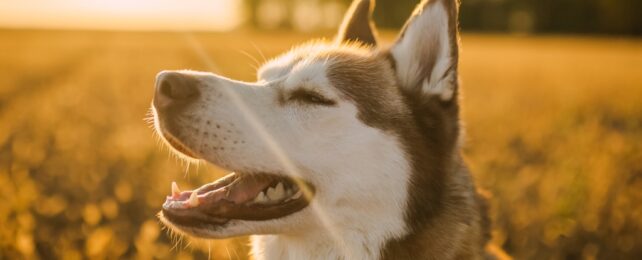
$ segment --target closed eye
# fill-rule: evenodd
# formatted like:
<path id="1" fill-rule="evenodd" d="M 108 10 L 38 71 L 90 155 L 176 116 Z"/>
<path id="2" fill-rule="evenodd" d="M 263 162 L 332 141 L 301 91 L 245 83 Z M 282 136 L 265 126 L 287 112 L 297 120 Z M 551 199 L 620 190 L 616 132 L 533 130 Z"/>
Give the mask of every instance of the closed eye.
<path id="1" fill-rule="evenodd" d="M 292 101 L 316 105 L 331 106 L 336 105 L 336 101 L 325 97 L 322 95 L 314 91 L 303 89 L 298 89 L 289 94 L 288 101 Z"/>

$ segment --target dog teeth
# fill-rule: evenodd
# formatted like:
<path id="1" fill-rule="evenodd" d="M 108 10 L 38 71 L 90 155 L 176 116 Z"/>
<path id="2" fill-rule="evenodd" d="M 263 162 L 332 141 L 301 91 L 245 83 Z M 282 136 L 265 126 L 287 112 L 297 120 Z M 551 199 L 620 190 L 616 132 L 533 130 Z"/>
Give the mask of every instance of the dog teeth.
<path id="1" fill-rule="evenodd" d="M 270 187 L 266 192 L 267 198 L 270 200 L 275 200 L 276 196 L 276 190 L 274 188 Z"/>
<path id="2" fill-rule="evenodd" d="M 286 195 L 283 183 L 279 182 L 276 187 L 276 195 L 277 199 L 281 199 L 285 198 L 285 194 Z"/>
<path id="3" fill-rule="evenodd" d="M 192 192 L 189 198 L 188 202 L 188 206 L 190 207 L 194 207 L 198 206 L 200 202 L 199 201 L 198 197 L 197 192 Z"/>
<path id="4" fill-rule="evenodd" d="M 270 200 L 274 201 L 278 201 L 284 198 L 285 197 L 285 193 L 284 189 L 283 184 L 279 182 L 275 188 L 269 188 L 267 191 L 267 195 Z"/>
<path id="5" fill-rule="evenodd" d="M 267 197 L 264 192 L 260 192 L 259 195 L 257 195 L 253 201 L 257 203 L 264 203 L 269 201 L 269 199 Z"/>
<path id="6" fill-rule="evenodd" d="M 171 190 L 173 199 L 174 198 L 178 198 L 180 196 L 180 192 L 181 192 L 176 182 L 172 182 L 171 185 Z"/>
<path id="7" fill-rule="evenodd" d="M 300 191 L 299 189 L 292 197 L 292 199 L 297 199 L 301 197 L 302 193 L 301 189 Z"/>
<path id="8" fill-rule="evenodd" d="M 285 188 L 285 185 L 280 182 L 274 187 L 270 187 L 263 191 L 258 194 L 253 200 L 254 203 L 268 204 L 273 203 L 281 202 L 285 202 L 300 198 L 302 196 L 302 192 L 300 190 L 293 188 Z"/>

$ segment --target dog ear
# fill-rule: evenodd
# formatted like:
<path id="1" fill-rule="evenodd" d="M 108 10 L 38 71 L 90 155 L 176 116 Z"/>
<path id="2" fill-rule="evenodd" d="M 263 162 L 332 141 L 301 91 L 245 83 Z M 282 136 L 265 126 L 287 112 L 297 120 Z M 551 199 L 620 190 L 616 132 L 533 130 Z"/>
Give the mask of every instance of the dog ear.
<path id="1" fill-rule="evenodd" d="M 343 19 L 339 32 L 336 38 L 336 42 L 358 41 L 365 44 L 372 45 L 377 45 L 374 26 L 371 21 L 372 12 L 374 9 L 374 0 L 354 0 Z"/>
<path id="2" fill-rule="evenodd" d="M 399 37 L 390 50 L 398 78 L 402 88 L 407 91 L 414 91 L 413 93 L 431 96 L 437 96 L 443 101 L 449 101 L 456 97 L 458 81 L 457 69 L 458 63 L 458 26 L 457 22 L 458 10 L 458 0 L 424 0 L 417 7 L 405 25 Z"/>

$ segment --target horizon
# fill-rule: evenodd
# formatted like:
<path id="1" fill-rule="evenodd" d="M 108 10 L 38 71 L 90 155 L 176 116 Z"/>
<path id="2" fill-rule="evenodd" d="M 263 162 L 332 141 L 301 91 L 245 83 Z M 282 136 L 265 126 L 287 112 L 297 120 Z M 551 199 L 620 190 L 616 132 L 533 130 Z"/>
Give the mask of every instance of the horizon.
<path id="1" fill-rule="evenodd" d="M 191 0 L 185 1 L 163 0 L 140 0 L 134 1 L 120 0 L 8 0 L 0 2 L 0 28 L 9 29 L 43 29 L 84 30 L 149 31 L 228 31 L 238 27 L 244 23 L 243 2 L 239 0 Z"/>

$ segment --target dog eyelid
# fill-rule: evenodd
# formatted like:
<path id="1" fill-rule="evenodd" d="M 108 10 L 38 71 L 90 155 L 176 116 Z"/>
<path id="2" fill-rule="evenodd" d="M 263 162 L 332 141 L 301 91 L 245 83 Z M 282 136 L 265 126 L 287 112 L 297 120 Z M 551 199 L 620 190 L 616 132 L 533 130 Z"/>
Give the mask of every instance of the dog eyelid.
<path id="1" fill-rule="evenodd" d="M 336 105 L 336 101 L 327 98 L 315 91 L 304 89 L 298 89 L 289 94 L 288 101 L 296 101 L 310 104 L 327 106 L 331 106 Z"/>

